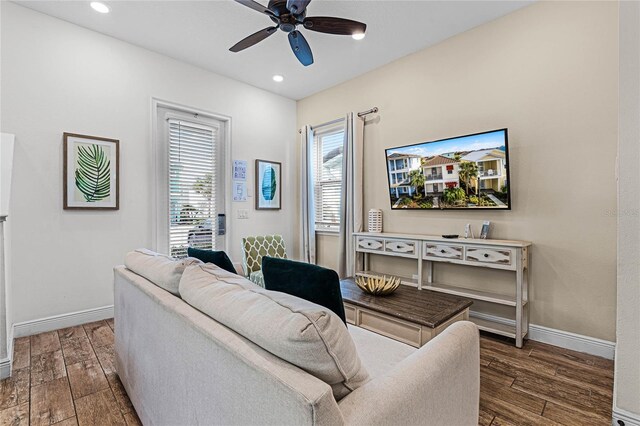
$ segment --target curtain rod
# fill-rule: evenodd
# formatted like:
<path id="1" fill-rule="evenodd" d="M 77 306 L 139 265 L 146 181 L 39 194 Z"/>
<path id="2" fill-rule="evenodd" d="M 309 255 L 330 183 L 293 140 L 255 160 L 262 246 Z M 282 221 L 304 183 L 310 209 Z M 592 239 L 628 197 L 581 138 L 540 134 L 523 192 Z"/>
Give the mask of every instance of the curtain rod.
<path id="1" fill-rule="evenodd" d="M 373 113 L 377 113 L 379 112 L 379 108 L 378 107 L 374 107 L 370 109 L 362 112 L 357 113 L 357 116 L 361 118 L 365 116 Z M 311 126 L 312 130 L 314 128 L 321 127 L 332 124 L 337 123 L 343 120 L 343 118 L 338 119 L 334 120 L 314 126 Z M 302 129 L 298 129 L 298 133 L 301 133 Z"/>
<path id="2" fill-rule="evenodd" d="M 362 117 L 373 113 L 377 113 L 379 110 L 379 108 L 378 107 L 374 107 L 370 109 L 362 112 L 357 113 L 358 117 Z"/>

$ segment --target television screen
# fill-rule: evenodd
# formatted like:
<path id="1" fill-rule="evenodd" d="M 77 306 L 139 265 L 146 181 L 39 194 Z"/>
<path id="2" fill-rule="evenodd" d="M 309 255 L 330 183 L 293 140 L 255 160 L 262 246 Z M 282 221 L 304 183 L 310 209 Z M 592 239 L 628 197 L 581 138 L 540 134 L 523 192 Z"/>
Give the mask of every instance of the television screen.
<path id="1" fill-rule="evenodd" d="M 501 129 L 486 132 L 415 144 L 386 150 L 386 157 L 390 196 L 392 209 L 510 209 L 507 129 Z"/>

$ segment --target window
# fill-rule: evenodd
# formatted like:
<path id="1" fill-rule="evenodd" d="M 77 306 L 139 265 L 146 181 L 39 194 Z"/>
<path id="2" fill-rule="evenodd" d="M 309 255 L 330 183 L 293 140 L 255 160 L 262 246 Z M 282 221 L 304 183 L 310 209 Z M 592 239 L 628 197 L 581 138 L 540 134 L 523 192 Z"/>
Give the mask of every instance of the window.
<path id="1" fill-rule="evenodd" d="M 315 211 L 316 231 L 329 231 L 338 232 L 340 223 L 340 212 L 344 134 L 344 123 L 340 125 L 324 128 L 314 132 L 313 151 Z"/>

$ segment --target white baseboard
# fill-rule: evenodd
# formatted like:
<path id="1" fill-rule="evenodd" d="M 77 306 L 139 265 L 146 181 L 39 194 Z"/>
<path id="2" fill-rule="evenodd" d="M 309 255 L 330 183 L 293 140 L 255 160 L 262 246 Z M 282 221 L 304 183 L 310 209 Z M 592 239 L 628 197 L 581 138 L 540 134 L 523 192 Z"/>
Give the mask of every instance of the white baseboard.
<path id="1" fill-rule="evenodd" d="M 114 306 L 111 305 L 102 307 L 64 314 L 13 324 L 13 333 L 15 338 L 23 337 L 45 332 L 105 319 L 110 318 L 114 316 Z"/>
<path id="2" fill-rule="evenodd" d="M 532 324 L 530 324 L 529 333 L 529 339 L 569 349 L 594 355 L 613 360 L 615 355 L 615 342 L 608 341 L 600 339 L 546 327 Z"/>
<path id="3" fill-rule="evenodd" d="M 1 360 L 0 361 L 0 380 L 10 377 L 11 373 L 11 360 L 10 358 L 6 358 Z"/>
<path id="4" fill-rule="evenodd" d="M 9 335 L 7 341 L 7 358 L 0 360 L 0 380 L 10 377 L 12 369 L 12 363 L 14 340 L 14 331 L 13 327 L 9 327 Z"/>
<path id="5" fill-rule="evenodd" d="M 612 421 L 612 426 L 640 426 L 640 414 L 632 413 L 618 408 L 614 406 L 613 410 Z"/>
<path id="6" fill-rule="evenodd" d="M 614 359 L 615 351 L 615 342 L 613 342 L 569 332 L 550 328 L 534 324 L 530 324 L 529 328 L 528 339 L 552 345 L 609 359 Z M 515 321 L 513 320 L 478 312 L 470 312 L 471 316 L 512 326 L 515 326 Z"/>

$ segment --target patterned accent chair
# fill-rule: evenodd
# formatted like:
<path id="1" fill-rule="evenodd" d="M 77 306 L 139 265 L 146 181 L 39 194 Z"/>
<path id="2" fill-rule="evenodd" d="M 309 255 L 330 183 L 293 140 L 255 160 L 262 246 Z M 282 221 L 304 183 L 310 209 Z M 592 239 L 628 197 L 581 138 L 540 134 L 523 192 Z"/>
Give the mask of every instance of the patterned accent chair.
<path id="1" fill-rule="evenodd" d="M 261 268 L 262 262 L 262 257 L 265 256 L 287 259 L 285 244 L 281 235 L 269 235 L 265 236 L 247 237 L 242 239 L 243 253 L 243 267 L 246 275 L 251 281 L 264 288 L 264 280 Z"/>

